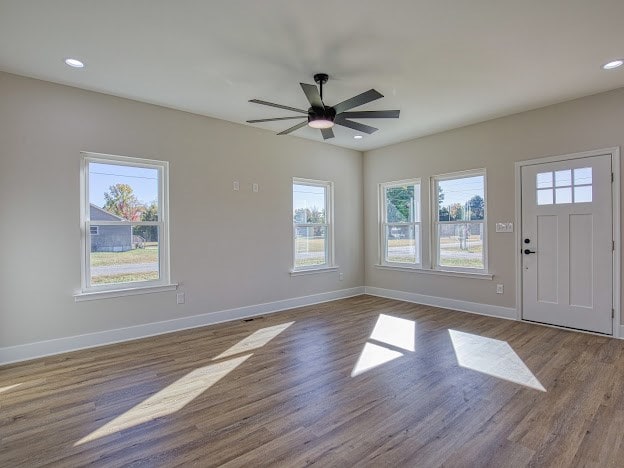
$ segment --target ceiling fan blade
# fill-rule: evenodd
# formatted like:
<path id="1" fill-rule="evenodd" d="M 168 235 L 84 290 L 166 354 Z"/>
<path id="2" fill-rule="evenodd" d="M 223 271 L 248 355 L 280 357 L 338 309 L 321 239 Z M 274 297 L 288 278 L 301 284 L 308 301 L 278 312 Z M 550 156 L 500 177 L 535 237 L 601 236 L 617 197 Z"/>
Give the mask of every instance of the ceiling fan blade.
<path id="1" fill-rule="evenodd" d="M 338 115 L 344 118 L 352 119 L 373 118 L 399 118 L 400 110 L 382 110 L 380 111 L 364 111 L 344 112 Z"/>
<path id="2" fill-rule="evenodd" d="M 333 121 L 337 124 L 359 131 L 369 134 L 371 134 L 378 130 L 377 128 L 342 118 L 340 120 L 338 117 Z"/>
<path id="3" fill-rule="evenodd" d="M 372 89 L 370 90 L 346 100 L 334 106 L 336 113 L 339 114 L 343 112 L 352 108 L 360 106 L 373 101 L 380 98 L 385 97 L 376 90 Z"/>
<path id="4" fill-rule="evenodd" d="M 321 132 L 324 140 L 331 139 L 329 138 L 334 138 L 334 134 L 332 129 L 330 128 L 324 128 L 326 129 L 321 129 Z"/>
<path id="5" fill-rule="evenodd" d="M 317 88 L 315 85 L 306 84 L 301 82 L 300 84 L 306 96 L 312 107 L 324 109 L 324 105 L 322 101 L 321 97 Z"/>
<path id="6" fill-rule="evenodd" d="M 283 135 L 288 134 L 294 131 L 307 125 L 307 120 L 304 121 L 279 133 L 276 135 Z"/>
<path id="7" fill-rule="evenodd" d="M 247 123 L 257 123 L 262 122 L 277 121 L 294 119 L 298 119 L 305 118 L 302 116 L 292 116 L 288 117 L 272 118 L 264 119 L 248 120 Z"/>
<path id="8" fill-rule="evenodd" d="M 278 108 L 291 111 L 296 112 L 307 114 L 308 112 L 304 110 L 291 107 L 277 104 L 265 101 L 254 99 L 253 99 L 249 101 L 249 102 Z"/>

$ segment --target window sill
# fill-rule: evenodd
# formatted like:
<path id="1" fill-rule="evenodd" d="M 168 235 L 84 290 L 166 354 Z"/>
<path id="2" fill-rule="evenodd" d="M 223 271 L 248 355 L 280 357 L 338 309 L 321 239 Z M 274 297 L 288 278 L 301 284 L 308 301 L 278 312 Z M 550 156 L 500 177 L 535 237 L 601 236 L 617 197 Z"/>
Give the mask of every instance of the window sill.
<path id="1" fill-rule="evenodd" d="M 296 276 L 314 274 L 339 271 L 339 266 L 334 266 L 332 267 L 312 268 L 308 269 L 294 270 L 290 270 L 290 276 Z"/>
<path id="2" fill-rule="evenodd" d="M 87 292 L 78 293 L 74 295 L 75 302 L 79 302 L 117 297 L 129 296 L 176 290 L 179 285 L 176 283 L 156 286 L 148 286 L 124 289 L 106 290 Z"/>
<path id="3" fill-rule="evenodd" d="M 436 276 L 443 276 L 467 278 L 486 280 L 492 280 L 495 275 L 488 273 L 476 273 L 455 271 L 426 269 L 420 268 L 416 268 L 375 264 L 374 267 L 381 269 L 401 271 Z"/>

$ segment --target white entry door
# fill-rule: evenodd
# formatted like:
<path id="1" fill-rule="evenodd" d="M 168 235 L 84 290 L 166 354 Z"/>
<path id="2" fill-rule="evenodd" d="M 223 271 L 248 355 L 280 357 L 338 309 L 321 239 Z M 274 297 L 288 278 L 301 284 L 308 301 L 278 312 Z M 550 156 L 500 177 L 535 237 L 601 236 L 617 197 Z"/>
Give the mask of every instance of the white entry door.
<path id="1" fill-rule="evenodd" d="M 611 155 L 606 155 L 524 166 L 521 174 L 522 186 L 522 275 L 523 319 L 608 334 L 612 334 L 612 234 Z"/>

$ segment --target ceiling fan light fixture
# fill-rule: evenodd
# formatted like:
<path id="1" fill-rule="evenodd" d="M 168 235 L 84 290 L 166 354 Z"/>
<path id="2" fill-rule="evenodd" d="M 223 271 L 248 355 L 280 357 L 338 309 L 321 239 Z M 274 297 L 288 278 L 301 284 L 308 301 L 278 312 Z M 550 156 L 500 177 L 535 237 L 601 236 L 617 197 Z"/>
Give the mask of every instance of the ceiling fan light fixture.
<path id="1" fill-rule="evenodd" d="M 308 125 L 313 128 L 319 129 L 323 129 L 332 128 L 334 124 L 333 120 L 325 116 L 316 116 L 310 115 L 308 118 Z"/>

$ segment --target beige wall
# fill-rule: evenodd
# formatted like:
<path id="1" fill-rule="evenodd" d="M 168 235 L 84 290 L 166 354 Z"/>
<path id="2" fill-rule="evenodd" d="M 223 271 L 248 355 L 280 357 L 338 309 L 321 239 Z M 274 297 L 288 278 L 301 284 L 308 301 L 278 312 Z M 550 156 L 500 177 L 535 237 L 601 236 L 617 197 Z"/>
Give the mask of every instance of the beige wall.
<path id="1" fill-rule="evenodd" d="M 21 77 L 0 73 L 0 347 L 143 324 L 363 285 L 362 182 L 362 153 L 292 137 L 278 137 L 270 132 L 128 100 Z M 80 288 L 79 171 L 80 150 L 170 161 L 171 277 L 186 294 L 186 305 L 176 305 L 175 291 L 76 303 L 72 294 Z M 337 272 L 293 277 L 288 274 L 292 259 L 291 178 L 295 176 L 335 182 L 336 258 L 345 280 L 339 281 Z M 232 192 L 232 180 L 240 180 L 241 192 Z M 260 193 L 251 193 L 251 183 L 259 183 Z"/>
<path id="2" fill-rule="evenodd" d="M 365 280 L 367 286 L 391 289 L 498 306 L 515 307 L 515 234 L 495 233 L 495 222 L 514 222 L 514 163 L 518 161 L 624 145 L 624 88 L 609 92 L 446 132 L 367 152 L 364 156 L 365 258 Z M 378 261 L 377 183 L 416 177 L 422 178 L 425 190 L 429 179 L 433 175 L 465 170 L 485 167 L 487 171 L 489 261 L 490 272 L 494 274 L 494 281 L 439 276 L 383 270 L 374 266 Z M 496 295 L 496 283 L 504 283 L 504 295 Z M 429 212 L 426 206 L 422 217 L 428 220 Z"/>

